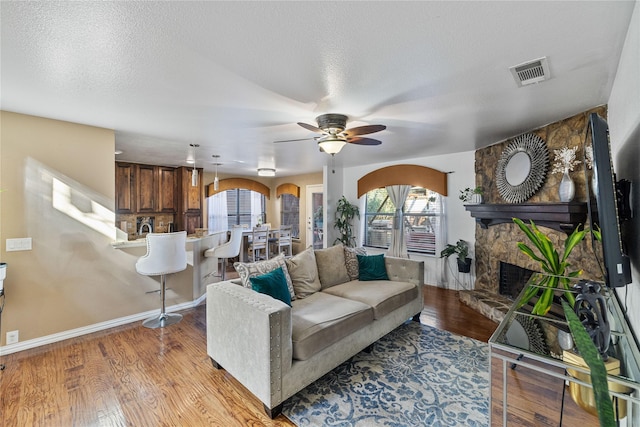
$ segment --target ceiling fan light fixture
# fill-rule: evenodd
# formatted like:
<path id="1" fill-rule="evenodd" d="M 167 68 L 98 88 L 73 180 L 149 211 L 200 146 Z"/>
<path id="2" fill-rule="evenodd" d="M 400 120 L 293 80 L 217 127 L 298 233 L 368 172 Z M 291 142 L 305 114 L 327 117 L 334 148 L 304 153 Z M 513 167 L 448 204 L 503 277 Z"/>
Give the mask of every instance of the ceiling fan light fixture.
<path id="1" fill-rule="evenodd" d="M 346 141 L 336 138 L 327 138 L 318 142 L 318 146 L 319 146 L 321 150 L 328 154 L 334 155 L 340 152 L 342 148 L 346 145 Z"/>
<path id="2" fill-rule="evenodd" d="M 273 168 L 258 168 L 257 173 L 258 171 L 258 176 L 265 177 L 272 177 L 276 175 L 276 170 Z"/>

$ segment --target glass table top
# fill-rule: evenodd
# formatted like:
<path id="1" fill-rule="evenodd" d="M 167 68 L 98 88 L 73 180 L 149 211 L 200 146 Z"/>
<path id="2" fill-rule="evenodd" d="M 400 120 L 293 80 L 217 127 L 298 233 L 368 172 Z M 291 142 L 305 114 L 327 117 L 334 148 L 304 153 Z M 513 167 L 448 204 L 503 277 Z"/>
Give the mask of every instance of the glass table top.
<path id="1" fill-rule="evenodd" d="M 579 317 L 593 335 L 607 336 L 607 324 L 609 332 L 609 339 L 601 338 L 604 354 L 620 361 L 620 378 L 636 383 L 640 382 L 640 355 L 637 342 L 629 327 L 617 295 L 613 290 L 600 283 L 565 277 L 556 277 L 535 272 L 531 277 L 498 328 L 489 340 L 490 345 L 499 346 L 541 358 L 571 363 L 572 353 L 576 355 L 561 301 L 570 301 L 574 307 L 578 307 Z M 548 289 L 549 284 L 558 286 L 553 289 Z"/>

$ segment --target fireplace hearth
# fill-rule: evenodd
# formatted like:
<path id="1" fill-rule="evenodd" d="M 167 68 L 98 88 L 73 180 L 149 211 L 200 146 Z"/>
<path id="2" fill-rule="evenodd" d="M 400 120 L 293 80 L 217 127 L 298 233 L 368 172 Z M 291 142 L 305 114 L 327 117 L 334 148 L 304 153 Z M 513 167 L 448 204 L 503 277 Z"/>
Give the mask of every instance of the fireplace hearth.
<path id="1" fill-rule="evenodd" d="M 462 302 L 497 323 L 501 322 L 505 315 L 512 305 L 513 302 L 522 290 L 534 271 L 505 262 L 500 262 L 499 273 L 497 280 L 498 284 L 495 288 L 495 291 L 480 289 L 465 291 L 460 291 L 459 298 Z"/>

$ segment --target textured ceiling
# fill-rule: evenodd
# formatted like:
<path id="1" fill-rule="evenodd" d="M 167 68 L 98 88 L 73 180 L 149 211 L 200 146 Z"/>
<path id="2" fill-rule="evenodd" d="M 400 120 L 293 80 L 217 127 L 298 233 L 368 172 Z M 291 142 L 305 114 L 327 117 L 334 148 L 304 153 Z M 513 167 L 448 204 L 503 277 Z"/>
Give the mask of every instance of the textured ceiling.
<path id="1" fill-rule="evenodd" d="M 311 137 L 316 135 L 294 124 L 299 121 L 315 125 L 315 116 L 329 112 L 349 115 L 348 127 L 370 124 L 387 124 L 386 130 L 370 136 L 384 142 L 379 146 L 347 146 L 334 158 L 337 165 L 348 166 L 471 150 L 485 146 L 607 102 L 634 5 L 634 1 L 468 2 L 1 2 L 1 77 L 0 106 L 5 110 L 115 129 L 118 160 L 184 166 L 188 144 L 199 143 L 198 166 L 213 171 L 213 154 L 220 154 L 220 171 L 252 176 L 258 167 L 275 167 L 282 176 L 321 170 L 331 157 L 318 151 L 315 140 L 273 144 L 277 140 Z M 507 68 L 543 56 L 548 57 L 551 79 L 540 84 L 518 88 Z"/>

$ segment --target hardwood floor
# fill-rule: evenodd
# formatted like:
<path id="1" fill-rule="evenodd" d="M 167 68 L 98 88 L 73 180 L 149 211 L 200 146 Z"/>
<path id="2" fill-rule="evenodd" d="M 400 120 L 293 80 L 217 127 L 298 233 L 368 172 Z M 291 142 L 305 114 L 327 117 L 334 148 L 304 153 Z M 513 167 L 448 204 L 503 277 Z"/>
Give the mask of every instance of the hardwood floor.
<path id="1" fill-rule="evenodd" d="M 0 426 L 289 426 L 294 425 L 281 415 L 272 421 L 264 414 L 262 404 L 224 370 L 214 370 L 206 351 L 205 306 L 185 311 L 183 321 L 164 329 L 146 329 L 140 322 L 5 356 L 0 360 L 7 368 L 0 373 Z M 486 342 L 498 325 L 459 302 L 456 292 L 427 286 L 425 290 L 425 307 L 420 318 L 423 323 Z"/>

